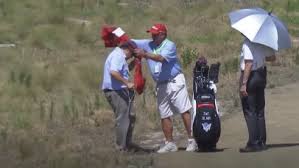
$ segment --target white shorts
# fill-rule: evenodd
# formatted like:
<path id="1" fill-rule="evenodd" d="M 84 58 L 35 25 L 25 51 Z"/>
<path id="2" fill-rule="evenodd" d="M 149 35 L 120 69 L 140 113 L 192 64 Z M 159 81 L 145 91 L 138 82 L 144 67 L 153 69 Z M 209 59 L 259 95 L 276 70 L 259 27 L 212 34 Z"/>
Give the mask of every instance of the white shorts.
<path id="1" fill-rule="evenodd" d="M 174 78 L 174 79 L 168 82 L 160 84 L 157 84 L 157 97 L 158 111 L 159 109 L 161 119 L 170 117 L 171 116 L 175 113 L 183 113 L 191 109 L 192 107 L 187 90 L 185 79 L 184 75 L 182 73 L 178 75 Z"/>

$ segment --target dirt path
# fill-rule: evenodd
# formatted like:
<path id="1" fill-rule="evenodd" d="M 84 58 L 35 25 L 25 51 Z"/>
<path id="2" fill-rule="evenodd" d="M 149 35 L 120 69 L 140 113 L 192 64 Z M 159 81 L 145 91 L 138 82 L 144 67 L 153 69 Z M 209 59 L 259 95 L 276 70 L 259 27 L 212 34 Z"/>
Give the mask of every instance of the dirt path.
<path id="1" fill-rule="evenodd" d="M 239 167 L 246 168 L 268 168 L 298 168 L 299 166 L 299 82 L 281 87 L 275 88 L 267 91 L 266 96 L 266 117 L 268 136 L 268 141 L 269 149 L 266 151 L 255 153 L 239 153 L 239 147 L 243 147 L 247 139 L 247 130 L 242 112 L 234 114 L 230 117 L 222 122 L 222 134 L 217 147 L 225 150 L 221 152 L 211 153 L 192 153 L 181 151 L 173 153 L 163 154 L 159 155 L 155 154 L 154 168 L 191 168 L 195 167 L 210 168 L 241 168 Z"/>

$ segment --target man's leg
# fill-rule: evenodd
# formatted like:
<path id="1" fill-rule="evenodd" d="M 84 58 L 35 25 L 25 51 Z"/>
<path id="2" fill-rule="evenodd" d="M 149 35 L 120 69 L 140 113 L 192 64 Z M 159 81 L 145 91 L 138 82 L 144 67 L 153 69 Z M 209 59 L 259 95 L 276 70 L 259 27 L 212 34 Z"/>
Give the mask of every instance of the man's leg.
<path id="1" fill-rule="evenodd" d="M 132 138 L 135 125 L 136 118 L 134 104 L 134 92 L 130 91 L 129 94 L 130 92 L 130 98 L 128 102 L 129 118 L 129 126 L 127 136 L 127 142 L 126 142 L 128 147 L 130 147 L 135 144 L 132 143 Z"/>
<path id="2" fill-rule="evenodd" d="M 241 97 L 242 107 L 247 126 L 249 135 L 248 138 L 247 147 L 244 149 L 246 150 L 240 149 L 240 152 L 242 152 L 259 151 L 258 138 L 259 131 L 258 130 L 258 120 L 257 107 L 258 101 L 257 97 L 258 91 L 257 87 L 258 88 L 260 81 L 260 79 L 256 72 L 252 72 L 250 75 L 247 85 L 247 90 L 248 96 L 246 97 Z"/>
<path id="3" fill-rule="evenodd" d="M 261 147 L 265 147 L 266 143 L 266 131 L 265 114 L 265 95 L 264 88 L 260 88 L 257 93 L 257 113 L 258 127 L 257 125 L 258 133 L 258 143 Z"/>
<path id="4" fill-rule="evenodd" d="M 255 111 L 256 111 L 255 104 L 255 96 L 251 94 L 251 96 L 248 92 L 249 95 L 246 97 L 244 97 L 241 99 L 244 116 L 247 125 L 248 131 L 248 139 L 247 146 L 253 146 L 257 145 L 257 115 Z"/>
<path id="5" fill-rule="evenodd" d="M 171 142 L 173 141 L 173 137 L 172 135 L 173 131 L 173 127 L 171 118 L 169 117 L 161 119 L 161 124 L 163 132 L 167 142 Z"/>
<path id="6" fill-rule="evenodd" d="M 187 112 L 181 114 L 184 124 L 186 130 L 188 135 L 188 142 L 186 147 L 186 151 L 191 152 L 192 152 L 198 149 L 195 139 L 193 137 L 191 126 L 192 122 L 191 119 L 191 115 L 189 111 L 185 111 Z"/>
<path id="7" fill-rule="evenodd" d="M 167 84 L 157 84 L 157 103 L 159 112 L 161 119 L 161 124 L 162 130 L 164 134 L 166 141 L 170 142 L 173 141 L 173 135 L 172 137 L 173 127 L 171 117 L 173 115 L 172 111 L 170 107 L 170 103 L 168 89 Z"/>
<path id="8" fill-rule="evenodd" d="M 185 81 L 185 77 L 182 73 L 175 78 L 175 82 L 171 82 L 170 85 L 172 89 L 171 90 L 170 100 L 171 100 L 170 104 L 171 108 L 172 109 L 178 113 L 180 113 L 183 120 L 184 124 L 188 137 L 188 141 L 186 147 L 186 151 L 194 151 L 198 148 L 197 147 L 196 143 L 192 136 L 192 132 L 191 125 L 192 124 L 191 115 L 189 111 L 192 107 L 191 101 L 190 101 Z"/>
<path id="9" fill-rule="evenodd" d="M 162 146 L 160 148 L 157 152 L 157 153 L 161 153 L 174 152 L 178 150 L 176 145 L 173 141 L 172 133 L 173 131 L 172 121 L 170 117 L 166 117 L 161 119 L 161 123 L 162 129 L 166 139 L 165 144 Z"/>
<path id="10" fill-rule="evenodd" d="M 177 147 L 175 143 L 173 141 L 173 137 L 172 135 L 173 131 L 173 127 L 171 117 L 173 114 L 171 108 L 170 110 L 169 101 L 169 96 L 167 91 L 167 87 L 166 83 L 165 85 L 161 84 L 163 85 L 157 85 L 157 102 L 160 115 L 161 119 L 161 124 L 162 130 L 164 134 L 166 140 L 164 145 L 160 147 L 160 149 L 156 152 L 159 153 L 173 152 L 177 151 Z"/>
<path id="11" fill-rule="evenodd" d="M 265 66 L 264 68 L 259 70 L 258 73 L 260 78 L 259 82 L 259 86 L 257 89 L 257 110 L 258 128 L 258 142 L 259 146 L 263 149 L 266 149 L 266 131 L 265 112 L 265 89 L 267 82 L 267 70 Z"/>
<path id="12" fill-rule="evenodd" d="M 116 142 L 117 148 L 121 148 L 119 149 L 124 150 L 127 148 L 127 136 L 130 123 L 128 105 L 127 101 L 123 95 L 121 91 L 113 91 L 109 94 L 111 95 L 110 104 L 112 105 L 115 117 L 116 124 Z"/>
<path id="13" fill-rule="evenodd" d="M 190 139 L 194 137 L 192 137 L 191 126 L 191 116 L 189 111 L 185 111 L 187 112 L 181 114 L 184 124 L 185 128 L 187 132 L 188 138 Z"/>

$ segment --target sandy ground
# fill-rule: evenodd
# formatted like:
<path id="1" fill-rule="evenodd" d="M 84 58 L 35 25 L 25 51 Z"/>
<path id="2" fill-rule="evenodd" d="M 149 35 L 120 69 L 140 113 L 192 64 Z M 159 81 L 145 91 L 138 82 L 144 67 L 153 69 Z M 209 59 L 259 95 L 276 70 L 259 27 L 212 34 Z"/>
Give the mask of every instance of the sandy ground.
<path id="1" fill-rule="evenodd" d="M 266 90 L 266 119 L 268 135 L 268 150 L 262 152 L 252 153 L 239 153 L 239 148 L 244 146 L 247 140 L 247 130 L 243 116 L 241 112 L 233 114 L 222 121 L 222 133 L 217 147 L 224 151 L 211 153 L 204 153 L 186 152 L 183 150 L 176 152 L 164 154 L 154 154 L 154 168 L 191 168 L 195 167 L 210 168 L 242 168 L 291 168 L 299 168 L 299 83 L 297 83 Z M 182 142 L 178 145 L 183 148 L 184 144 Z"/>

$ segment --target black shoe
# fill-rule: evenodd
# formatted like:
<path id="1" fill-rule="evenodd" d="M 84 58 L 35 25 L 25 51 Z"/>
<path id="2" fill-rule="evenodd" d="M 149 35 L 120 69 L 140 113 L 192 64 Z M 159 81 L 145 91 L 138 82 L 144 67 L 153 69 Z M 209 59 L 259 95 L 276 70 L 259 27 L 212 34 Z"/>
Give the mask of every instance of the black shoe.
<path id="1" fill-rule="evenodd" d="M 268 148 L 266 144 L 263 143 L 259 145 L 259 148 L 262 150 L 267 150 Z"/>
<path id="2" fill-rule="evenodd" d="M 243 148 L 240 148 L 239 151 L 241 153 L 258 152 L 262 151 L 262 149 L 260 147 L 256 146 L 247 146 Z"/>

